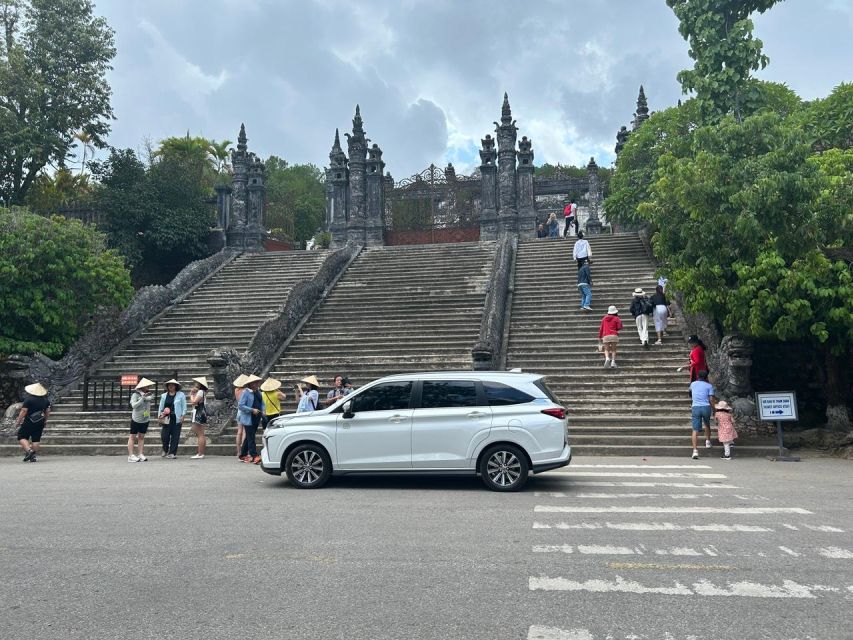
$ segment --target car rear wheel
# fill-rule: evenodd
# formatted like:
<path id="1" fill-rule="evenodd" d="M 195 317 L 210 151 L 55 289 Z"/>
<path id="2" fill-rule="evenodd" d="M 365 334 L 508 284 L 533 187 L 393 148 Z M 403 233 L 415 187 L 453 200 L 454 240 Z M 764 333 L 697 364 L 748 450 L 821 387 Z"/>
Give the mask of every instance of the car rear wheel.
<path id="1" fill-rule="evenodd" d="M 487 450 L 480 460 L 480 473 L 483 481 L 490 490 L 497 491 L 516 491 L 522 488 L 526 482 L 529 474 L 529 467 L 526 457 L 519 447 L 511 445 L 496 445 Z"/>
<path id="2" fill-rule="evenodd" d="M 296 446 L 287 456 L 285 463 L 285 470 L 288 480 L 294 487 L 302 489 L 310 489 L 319 488 L 326 484 L 331 474 L 331 460 L 326 450 L 318 445 L 310 444 Z"/>

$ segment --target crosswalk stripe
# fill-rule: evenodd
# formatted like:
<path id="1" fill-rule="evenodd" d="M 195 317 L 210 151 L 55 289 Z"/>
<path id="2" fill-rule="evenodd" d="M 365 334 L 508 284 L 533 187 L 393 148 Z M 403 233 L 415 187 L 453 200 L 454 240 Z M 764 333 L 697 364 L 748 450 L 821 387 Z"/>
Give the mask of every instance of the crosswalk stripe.
<path id="1" fill-rule="evenodd" d="M 710 479 L 726 479 L 727 475 L 716 473 L 693 473 L 671 472 L 653 472 L 645 473 L 641 472 L 619 471 L 585 471 L 563 470 L 556 470 L 556 472 L 569 477 L 624 477 L 647 478 L 687 478 Z"/>
<path id="2" fill-rule="evenodd" d="M 588 481 L 578 480 L 572 482 L 572 486 L 597 487 L 655 488 L 659 487 L 693 489 L 740 489 L 740 487 L 733 485 L 718 483 L 701 483 L 701 484 L 682 482 L 654 482 L 632 481 Z"/>
<path id="3" fill-rule="evenodd" d="M 528 631 L 527 640 L 705 640 L 710 637 L 718 636 L 700 636 L 693 633 L 684 636 L 666 631 L 656 630 L 652 634 L 638 633 L 634 631 L 628 631 L 627 635 L 623 635 L 624 631 L 616 635 L 611 631 L 603 632 L 604 635 L 596 636 L 590 629 L 580 628 L 565 629 L 540 625 L 531 625 Z M 779 640 L 817 640 L 813 635 L 793 638 L 779 638 Z"/>
<path id="4" fill-rule="evenodd" d="M 634 546 L 602 545 L 583 545 L 555 544 L 553 545 L 533 545 L 532 552 L 546 554 L 552 553 L 590 555 L 632 555 L 643 556 L 647 555 L 681 557 L 768 557 L 773 554 L 765 551 L 740 553 L 727 551 L 722 552 L 713 546 L 702 547 L 698 549 L 691 547 L 648 548 L 642 544 Z M 853 552 L 836 547 L 830 547 L 822 549 L 817 549 L 817 554 L 827 558 L 836 559 L 853 559 Z M 779 550 L 788 556 L 799 557 L 806 555 L 805 552 L 794 550 L 784 546 L 778 546 Z"/>
<path id="5" fill-rule="evenodd" d="M 533 522 L 533 529 L 547 529 L 570 530 L 574 529 L 589 530 L 605 529 L 632 531 L 672 531 L 725 532 L 758 533 L 773 532 L 774 529 L 764 526 L 737 524 L 721 524 L 685 525 L 666 522 L 659 523 L 655 522 L 591 523 L 569 523 L 563 522 L 551 523 Z"/>
<path id="6" fill-rule="evenodd" d="M 557 492 L 535 492 L 534 497 L 566 498 L 589 499 L 628 499 L 651 498 L 688 499 L 713 498 L 717 497 L 713 494 L 705 493 L 682 493 L 672 494 L 650 493 L 579 493 Z"/>
<path id="7" fill-rule="evenodd" d="M 603 507 L 569 506 L 535 505 L 534 512 L 540 513 L 659 513 L 682 514 L 728 514 L 749 515 L 772 514 L 781 513 L 812 514 L 812 512 L 798 507 L 717 507 L 699 506 L 677 507 L 639 506 L 607 506 Z"/>
<path id="8" fill-rule="evenodd" d="M 641 469 L 645 468 L 658 469 L 710 469 L 714 467 L 707 465 L 701 465 L 653 464 L 572 464 L 570 468 L 602 468 L 625 469 Z"/>
<path id="9" fill-rule="evenodd" d="M 853 559 L 853 551 L 836 547 L 830 547 L 818 549 L 819 554 L 824 557 L 834 559 Z"/>
<path id="10" fill-rule="evenodd" d="M 588 629 L 568 629 L 568 630 L 551 627 L 535 626 L 531 626 L 528 631 L 528 640 L 595 640 L 593 635 Z"/>
<path id="11" fill-rule="evenodd" d="M 719 586 L 707 580 L 701 580 L 688 586 L 675 580 L 671 585 L 651 586 L 617 576 L 614 580 L 592 579 L 581 582 L 565 578 L 540 576 L 529 578 L 529 590 L 534 591 L 582 591 L 598 593 L 625 593 L 688 596 L 727 597 L 816 599 L 822 594 L 842 592 L 842 588 L 823 585 L 803 585 L 791 580 L 784 580 L 781 585 L 756 583 L 748 581 L 741 581 Z M 853 591 L 853 586 L 847 586 L 846 590 Z"/>

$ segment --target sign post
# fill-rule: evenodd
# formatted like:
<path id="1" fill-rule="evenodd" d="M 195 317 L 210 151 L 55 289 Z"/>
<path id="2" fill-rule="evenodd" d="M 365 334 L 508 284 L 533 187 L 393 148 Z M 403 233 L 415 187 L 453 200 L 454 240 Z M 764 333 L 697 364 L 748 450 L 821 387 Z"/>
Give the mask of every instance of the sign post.
<path id="1" fill-rule="evenodd" d="M 783 421 L 798 421 L 796 395 L 794 391 L 784 391 L 782 392 L 764 392 L 756 393 L 756 403 L 761 421 L 774 422 L 776 426 L 778 449 L 778 456 L 769 457 L 773 461 L 801 461 L 799 456 L 789 456 L 784 448 L 782 424 Z"/>

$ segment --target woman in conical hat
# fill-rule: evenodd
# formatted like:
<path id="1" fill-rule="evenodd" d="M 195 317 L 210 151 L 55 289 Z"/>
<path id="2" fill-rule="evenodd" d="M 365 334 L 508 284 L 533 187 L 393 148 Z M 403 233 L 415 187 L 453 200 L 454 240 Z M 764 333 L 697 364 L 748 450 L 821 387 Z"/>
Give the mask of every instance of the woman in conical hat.
<path id="1" fill-rule="evenodd" d="M 205 376 L 193 378 L 194 385 L 189 397 L 189 404 L 192 409 L 191 430 L 197 437 L 197 453 L 190 459 L 203 459 L 205 455 L 206 449 L 205 426 L 207 422 L 207 415 L 205 407 L 206 394 L 208 390 L 208 383 Z"/>
<path id="2" fill-rule="evenodd" d="M 287 397 L 281 390 L 282 383 L 278 380 L 269 376 L 260 387 L 263 397 L 265 408 L 265 415 L 262 422 L 263 427 L 265 430 L 269 423 L 280 415 L 281 411 L 281 402 Z"/>
<path id="3" fill-rule="evenodd" d="M 26 395 L 16 421 L 17 435 L 18 441 L 25 453 L 23 462 L 37 462 L 37 454 L 40 449 L 40 440 L 50 414 L 51 408 L 47 389 L 38 382 L 24 387 Z"/>
<path id="4" fill-rule="evenodd" d="M 128 462 L 144 462 L 148 459 L 144 454 L 144 439 L 147 432 L 150 420 L 150 407 L 153 396 L 152 392 L 155 382 L 144 377 L 139 380 L 131 394 L 130 401 L 132 412 L 130 424 L 130 432 L 127 445 L 128 451 Z"/>
<path id="5" fill-rule="evenodd" d="M 161 397 L 158 412 L 158 419 L 162 422 L 161 437 L 163 452 L 162 457 L 174 460 L 177 456 L 177 452 L 182 426 L 187 410 L 187 403 L 185 394 L 181 390 L 181 383 L 173 378 L 165 383 L 166 390 Z"/>
<path id="6" fill-rule="evenodd" d="M 298 400 L 297 413 L 310 412 L 317 410 L 319 406 L 319 395 L 318 391 L 320 384 L 316 376 L 311 375 L 299 381 L 307 386 L 307 390 L 303 391 L 302 387 L 299 385 L 295 386 Z"/>
<path id="7" fill-rule="evenodd" d="M 234 393 L 235 404 L 238 404 L 246 382 L 247 376 L 241 373 L 232 383 L 235 388 Z M 239 412 L 236 417 L 237 430 L 236 433 L 236 454 L 239 458 L 241 450 L 244 434 L 243 426 L 239 420 Z"/>

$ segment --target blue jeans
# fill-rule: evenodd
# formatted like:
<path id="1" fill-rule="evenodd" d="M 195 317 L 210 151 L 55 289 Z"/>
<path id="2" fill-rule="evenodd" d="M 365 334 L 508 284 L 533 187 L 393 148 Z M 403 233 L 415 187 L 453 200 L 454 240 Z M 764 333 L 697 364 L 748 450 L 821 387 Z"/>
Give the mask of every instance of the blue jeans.
<path id="1" fill-rule="evenodd" d="M 691 422 L 693 431 L 700 432 L 703 430 L 703 421 L 706 426 L 710 426 L 711 413 L 712 413 L 710 406 L 693 406 L 691 409 Z"/>
<path id="2" fill-rule="evenodd" d="M 592 294 L 591 285 L 584 283 L 578 285 L 581 295 L 581 307 L 590 307 L 592 299 Z"/>

